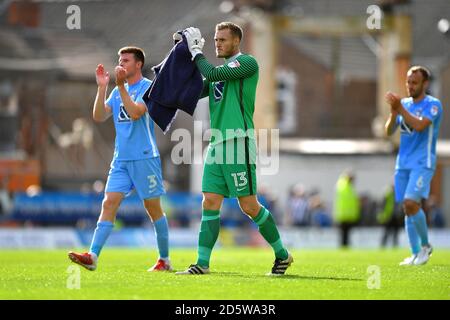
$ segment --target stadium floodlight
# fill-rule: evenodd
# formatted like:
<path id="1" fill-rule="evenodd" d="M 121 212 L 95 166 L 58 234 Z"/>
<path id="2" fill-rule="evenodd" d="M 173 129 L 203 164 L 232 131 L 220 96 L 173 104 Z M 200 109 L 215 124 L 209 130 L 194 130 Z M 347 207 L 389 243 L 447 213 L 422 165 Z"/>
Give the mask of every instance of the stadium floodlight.
<path id="1" fill-rule="evenodd" d="M 437 24 L 437 27 L 440 32 L 444 34 L 449 34 L 450 24 L 448 20 L 444 18 L 443 18 L 439 20 Z"/>

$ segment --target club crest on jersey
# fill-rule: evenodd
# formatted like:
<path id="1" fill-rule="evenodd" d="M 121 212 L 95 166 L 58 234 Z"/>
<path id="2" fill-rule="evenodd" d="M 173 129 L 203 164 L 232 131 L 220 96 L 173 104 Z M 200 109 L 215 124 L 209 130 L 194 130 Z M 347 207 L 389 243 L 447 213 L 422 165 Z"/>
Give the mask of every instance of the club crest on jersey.
<path id="1" fill-rule="evenodd" d="M 434 105 L 431 107 L 431 114 L 434 116 L 438 114 L 438 106 Z"/>
<path id="2" fill-rule="evenodd" d="M 120 111 L 118 115 L 118 122 L 129 122 L 130 120 L 129 114 L 127 112 L 123 105 L 120 105 Z"/>
<path id="3" fill-rule="evenodd" d="M 217 102 L 221 100 L 223 96 L 223 91 L 225 82 L 223 81 L 219 81 L 221 82 L 214 82 L 214 86 L 213 84 L 214 90 L 214 101 Z"/>
<path id="4" fill-rule="evenodd" d="M 229 63 L 228 64 L 229 67 L 231 68 L 235 68 L 240 67 L 240 65 L 239 61 L 235 60 Z"/>

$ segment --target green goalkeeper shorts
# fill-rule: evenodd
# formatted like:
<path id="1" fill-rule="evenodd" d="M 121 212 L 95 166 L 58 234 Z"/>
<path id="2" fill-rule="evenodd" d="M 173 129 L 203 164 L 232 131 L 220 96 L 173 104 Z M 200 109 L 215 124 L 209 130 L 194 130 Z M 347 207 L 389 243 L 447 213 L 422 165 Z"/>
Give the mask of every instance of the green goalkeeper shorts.
<path id="1" fill-rule="evenodd" d="M 202 182 L 202 192 L 207 192 L 220 194 L 228 198 L 239 197 L 251 195 L 255 195 L 257 191 L 256 172 L 256 145 L 254 140 L 246 138 L 241 138 L 227 141 L 213 146 L 209 144 L 204 166 Z"/>

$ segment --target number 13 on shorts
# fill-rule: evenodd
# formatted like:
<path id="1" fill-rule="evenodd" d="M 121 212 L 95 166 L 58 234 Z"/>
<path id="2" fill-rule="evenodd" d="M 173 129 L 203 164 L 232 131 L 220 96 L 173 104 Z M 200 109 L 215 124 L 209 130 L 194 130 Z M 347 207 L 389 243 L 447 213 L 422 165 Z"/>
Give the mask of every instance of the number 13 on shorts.
<path id="1" fill-rule="evenodd" d="M 233 178 L 236 189 L 237 188 L 245 187 L 247 185 L 248 181 L 247 177 L 246 176 L 246 172 L 240 172 L 236 173 L 231 173 L 231 175 Z"/>

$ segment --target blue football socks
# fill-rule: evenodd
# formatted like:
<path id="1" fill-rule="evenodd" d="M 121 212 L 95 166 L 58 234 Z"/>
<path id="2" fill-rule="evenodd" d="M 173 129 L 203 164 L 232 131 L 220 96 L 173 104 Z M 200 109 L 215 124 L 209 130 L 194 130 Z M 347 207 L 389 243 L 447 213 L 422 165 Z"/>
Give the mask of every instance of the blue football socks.
<path id="1" fill-rule="evenodd" d="M 428 231 L 425 213 L 424 212 L 422 208 L 413 216 L 409 217 L 413 222 L 414 224 L 421 241 L 421 245 L 424 246 L 429 245 L 428 240 Z"/>
<path id="2" fill-rule="evenodd" d="M 160 258 L 165 259 L 169 258 L 169 244 L 168 223 L 165 215 L 164 215 L 159 219 L 155 221 L 154 222 L 154 227 Z"/>
<path id="3" fill-rule="evenodd" d="M 420 249 L 420 245 L 419 238 L 416 228 L 413 221 L 409 216 L 405 215 L 405 230 L 407 234 L 412 252 L 414 255 L 419 253 Z"/>
<path id="4" fill-rule="evenodd" d="M 102 249 L 114 226 L 113 222 L 107 221 L 100 221 L 97 223 L 97 227 L 95 230 L 93 238 L 91 243 L 90 252 L 92 252 L 99 256 Z"/>

